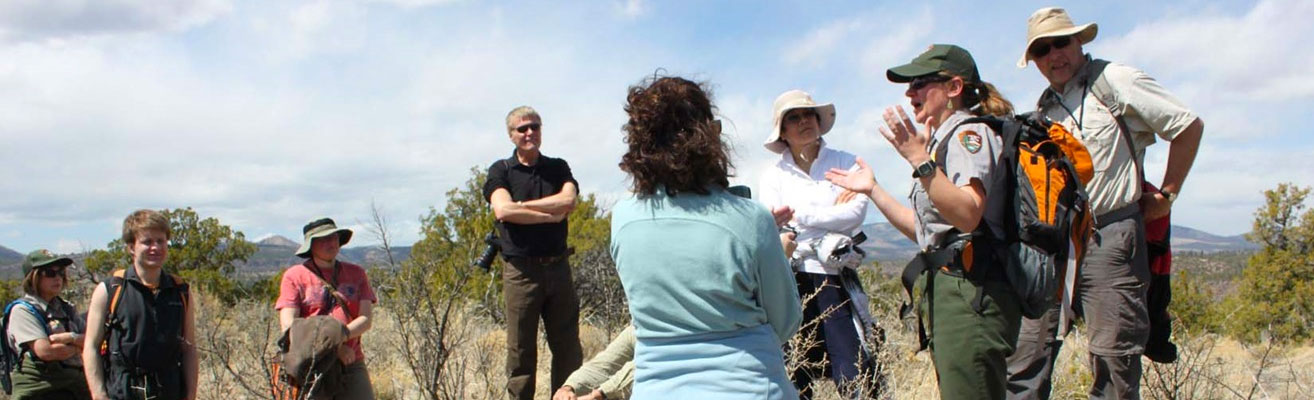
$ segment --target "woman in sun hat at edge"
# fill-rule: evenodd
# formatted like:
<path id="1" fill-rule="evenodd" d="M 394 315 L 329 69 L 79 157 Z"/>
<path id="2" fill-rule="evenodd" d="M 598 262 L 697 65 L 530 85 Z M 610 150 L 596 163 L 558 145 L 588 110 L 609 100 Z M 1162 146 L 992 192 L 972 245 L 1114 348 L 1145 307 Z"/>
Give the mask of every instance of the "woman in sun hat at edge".
<path id="1" fill-rule="evenodd" d="M 800 298 L 812 298 L 804 304 L 803 343 L 811 346 L 801 349 L 806 366 L 791 371 L 791 378 L 803 399 L 812 398 L 811 383 L 815 378 L 831 378 L 841 392 L 849 397 L 864 398 L 863 388 L 877 389 L 856 380 L 862 377 L 875 378 L 873 354 L 864 347 L 865 330 L 873 329 L 874 325 L 867 311 L 867 302 L 855 270 L 823 261 L 835 241 L 834 234 L 850 237 L 860 231 L 867 209 L 867 200 L 856 193 L 837 186 L 825 180 L 825 172 L 832 168 L 848 169 L 855 166 L 856 157 L 850 153 L 828 147 L 823 137 L 834 125 L 836 113 L 834 104 L 817 104 L 807 92 L 792 89 L 778 96 L 773 105 L 774 126 L 763 147 L 780 156 L 779 160 L 761 176 L 758 187 L 760 200 L 781 221 L 797 232 L 798 248 L 790 255 Z M 828 310 L 823 320 L 822 310 Z"/>
<path id="2" fill-rule="evenodd" d="M 341 246 L 349 242 L 353 234 L 351 230 L 337 227 L 331 218 L 317 218 L 303 226 L 304 241 L 295 255 L 306 258 L 305 262 L 288 267 L 284 273 L 275 307 L 279 312 L 280 328 L 285 331 L 292 326 L 294 319 L 317 315 L 329 315 L 343 324 L 348 332 L 348 339 L 339 346 L 338 358 L 345 367 L 341 376 L 343 389 L 332 398 L 342 400 L 366 400 L 375 398 L 361 347 L 361 336 L 372 327 L 372 306 L 377 300 L 364 269 L 359 265 L 337 260 Z"/>

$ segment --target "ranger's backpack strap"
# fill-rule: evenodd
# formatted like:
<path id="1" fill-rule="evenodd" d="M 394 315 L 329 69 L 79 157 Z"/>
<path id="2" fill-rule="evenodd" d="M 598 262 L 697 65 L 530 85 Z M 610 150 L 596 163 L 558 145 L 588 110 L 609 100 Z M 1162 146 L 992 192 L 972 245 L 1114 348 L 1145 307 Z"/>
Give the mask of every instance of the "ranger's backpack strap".
<path id="1" fill-rule="evenodd" d="M 944 169 L 947 164 L 946 160 L 948 147 L 948 143 L 952 141 L 953 134 L 963 125 L 977 123 L 984 124 L 994 130 L 996 135 L 1001 135 L 1001 141 L 1005 143 L 1003 149 L 1010 149 L 1010 136 L 1006 131 L 1005 119 L 993 116 L 974 116 L 961 121 L 951 129 L 949 134 L 937 144 L 933 156 L 933 160 L 939 168 Z"/>
<path id="2" fill-rule="evenodd" d="M 11 349 L 7 343 L 0 343 L 3 348 L 3 360 L 0 361 L 4 365 L 0 374 L 4 374 L 4 389 L 6 394 L 12 394 L 8 376 L 11 370 L 21 370 L 23 353 L 27 353 L 34 361 L 39 360 L 31 349 L 24 351 Z M 3 315 L 3 321 L 0 321 L 0 336 L 7 340 L 8 336 L 9 321 L 12 311 L 15 306 L 22 305 L 24 309 L 38 320 L 46 334 L 50 334 L 49 324 L 44 314 L 38 311 L 36 306 L 27 301 L 20 298 L 11 302 L 5 307 Z"/>

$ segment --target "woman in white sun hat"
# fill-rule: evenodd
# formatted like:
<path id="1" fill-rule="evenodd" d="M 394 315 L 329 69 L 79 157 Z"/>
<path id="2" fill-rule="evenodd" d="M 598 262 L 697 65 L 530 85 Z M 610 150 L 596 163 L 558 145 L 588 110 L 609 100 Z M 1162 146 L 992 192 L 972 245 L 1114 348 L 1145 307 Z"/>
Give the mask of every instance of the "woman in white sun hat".
<path id="1" fill-rule="evenodd" d="M 797 232 L 798 248 L 790 255 L 800 296 L 808 300 L 804 305 L 804 326 L 799 343 L 808 347 L 797 349 L 812 367 L 803 367 L 791 372 L 791 378 L 805 400 L 811 397 L 810 383 L 817 378 L 831 378 L 846 396 L 863 397 L 863 389 L 872 390 L 871 385 L 858 382 L 859 377 L 873 378 L 873 359 L 863 344 L 864 330 L 874 327 L 866 308 L 867 303 L 854 269 L 857 265 L 828 261 L 837 241 L 859 233 L 867 210 L 866 198 L 827 182 L 824 173 L 831 168 L 847 169 L 854 166 L 856 158 L 853 154 L 828 147 L 823 137 L 834 126 L 836 111 L 832 104 L 818 104 L 803 90 L 790 90 L 778 96 L 774 103 L 774 126 L 764 145 L 767 150 L 780 154 L 779 160 L 762 175 L 759 185 L 760 201 L 772 210 L 778 221 Z"/>

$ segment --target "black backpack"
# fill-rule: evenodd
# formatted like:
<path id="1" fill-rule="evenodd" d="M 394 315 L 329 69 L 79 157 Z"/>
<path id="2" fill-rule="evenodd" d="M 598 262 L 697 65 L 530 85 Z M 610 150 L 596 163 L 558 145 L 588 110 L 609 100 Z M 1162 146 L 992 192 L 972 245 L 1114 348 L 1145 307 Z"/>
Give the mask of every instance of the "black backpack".
<path id="1" fill-rule="evenodd" d="M 999 135 L 1003 143 L 996 171 L 987 189 L 986 209 L 974 241 L 984 241 L 974 252 L 975 262 L 988 262 L 1002 267 L 1020 302 L 1024 316 L 1034 319 L 1047 311 L 1062 297 L 1064 272 L 1068 261 L 1068 244 L 1075 248 L 1078 265 L 1084 257 L 1087 240 L 1095 230 L 1085 185 L 1093 174 L 1091 155 L 1066 129 L 1038 113 L 1031 112 L 1010 117 L 971 117 L 960 124 L 985 124 Z M 947 147 L 941 145 L 936 154 L 942 159 Z"/>
<path id="2" fill-rule="evenodd" d="M 987 116 L 970 118 L 959 124 L 981 123 L 987 125 L 1001 137 L 1002 146 L 996 170 L 987 186 L 988 195 L 982 222 L 972 236 L 975 250 L 972 254 L 974 265 L 999 265 L 1018 296 L 1023 314 L 1029 318 L 1037 318 L 1048 310 L 1059 300 L 1064 289 L 1064 275 L 1068 265 L 1069 243 L 1075 248 L 1078 265 L 1084 257 L 1087 241 L 1093 232 L 1093 220 L 1084 186 L 1093 174 L 1090 157 L 1084 146 L 1062 126 L 1034 112 L 1008 117 Z M 936 160 L 945 160 L 948 139 L 937 147 Z"/>

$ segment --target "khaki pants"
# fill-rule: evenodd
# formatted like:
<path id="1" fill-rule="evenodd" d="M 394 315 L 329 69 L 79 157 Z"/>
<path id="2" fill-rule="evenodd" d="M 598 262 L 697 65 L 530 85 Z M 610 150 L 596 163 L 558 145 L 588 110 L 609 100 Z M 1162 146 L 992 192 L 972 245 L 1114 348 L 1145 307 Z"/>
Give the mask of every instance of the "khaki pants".
<path id="1" fill-rule="evenodd" d="M 573 283 L 570 266 L 565 259 L 550 264 L 537 264 L 523 258 L 512 258 L 505 266 L 503 273 L 503 287 L 506 304 L 507 344 L 508 353 L 506 367 L 508 378 L 507 392 L 510 398 L 528 400 L 534 398 L 537 355 L 537 337 L 539 318 L 543 320 L 548 345 L 552 354 L 551 371 L 551 385 L 548 393 L 564 384 L 567 377 L 581 366 L 584 357 L 578 336 L 579 302 Z"/>

